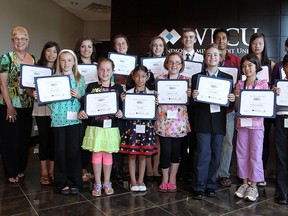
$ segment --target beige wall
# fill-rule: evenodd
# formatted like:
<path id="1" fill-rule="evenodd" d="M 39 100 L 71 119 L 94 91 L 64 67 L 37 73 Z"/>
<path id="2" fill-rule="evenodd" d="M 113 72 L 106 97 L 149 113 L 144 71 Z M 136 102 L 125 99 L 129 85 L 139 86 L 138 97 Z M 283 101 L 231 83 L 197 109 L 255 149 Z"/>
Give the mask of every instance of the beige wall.
<path id="1" fill-rule="evenodd" d="M 0 22 L 0 53 L 2 54 L 12 50 L 11 41 L 11 30 L 13 27 L 18 25 L 26 27 L 29 32 L 30 37 L 29 52 L 39 57 L 44 44 L 48 41 L 51 40 L 58 42 L 61 48 L 67 48 L 74 49 L 77 40 L 82 36 L 90 36 L 99 39 L 109 39 L 110 35 L 110 21 L 103 21 L 85 22 L 76 16 L 65 10 L 61 7 L 49 0 L 7 0 L 1 2 Z"/>

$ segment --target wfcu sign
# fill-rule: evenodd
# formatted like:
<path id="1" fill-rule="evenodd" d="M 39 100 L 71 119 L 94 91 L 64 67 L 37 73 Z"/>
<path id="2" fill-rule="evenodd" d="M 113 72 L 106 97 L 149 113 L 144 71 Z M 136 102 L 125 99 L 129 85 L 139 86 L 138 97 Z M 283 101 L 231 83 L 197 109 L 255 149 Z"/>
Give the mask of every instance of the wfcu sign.
<path id="1" fill-rule="evenodd" d="M 230 40 L 228 45 L 228 49 L 230 53 L 237 55 L 246 54 L 248 53 L 249 39 L 252 34 L 257 32 L 259 28 L 250 28 L 252 29 L 244 28 L 227 28 L 227 30 L 230 34 Z M 199 32 L 199 31 L 200 30 L 196 29 L 195 30 L 197 34 L 197 41 L 194 48 L 195 48 L 196 52 L 200 53 L 204 53 L 205 48 L 208 44 L 213 42 L 213 34 L 216 29 L 217 28 L 203 28 L 203 31 Z M 181 40 L 181 35 L 174 29 L 173 29 L 169 32 L 166 28 L 159 36 L 163 37 L 165 40 L 169 48 L 169 51 L 177 51 L 181 52 L 182 50 L 182 44 L 181 42 L 179 43 Z"/>

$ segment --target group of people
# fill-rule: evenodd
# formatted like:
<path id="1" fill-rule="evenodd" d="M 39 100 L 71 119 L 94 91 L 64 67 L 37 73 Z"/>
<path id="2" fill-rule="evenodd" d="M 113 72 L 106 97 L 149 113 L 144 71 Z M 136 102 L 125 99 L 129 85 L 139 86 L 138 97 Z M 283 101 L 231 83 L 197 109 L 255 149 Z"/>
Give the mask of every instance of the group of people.
<path id="1" fill-rule="evenodd" d="M 147 51 L 147 57 L 165 57 L 164 68 L 168 71 L 157 77 L 143 65 L 137 65 L 125 79 L 123 89 L 123 76 L 119 78 L 113 74 L 115 66 L 113 61 L 106 57 L 97 58 L 93 39 L 88 37 L 79 39 L 74 50 L 60 48 L 56 42 L 49 41 L 44 46 L 39 60 L 27 51 L 29 40 L 28 30 L 19 26 L 12 29 L 12 43 L 14 50 L 1 56 L 0 63 L 0 85 L 1 89 L 0 106 L 0 119 L 1 151 L 5 174 L 10 184 L 16 184 L 25 178 L 24 171 L 27 163 L 32 121 L 32 115 L 36 120 L 40 136 L 39 157 L 41 166 L 40 183 L 44 185 L 54 184 L 55 191 L 64 195 L 77 194 L 83 183 L 93 179 L 92 196 L 112 195 L 114 191 L 111 181 L 111 173 L 119 174 L 123 172 L 124 156 L 128 154 L 128 165 L 130 180 L 130 191 L 147 191 L 143 178 L 161 178 L 158 190 L 164 193 L 177 191 L 178 167 L 188 176 L 192 176 L 193 199 L 201 199 L 205 196 L 214 197 L 216 193 L 217 181 L 225 187 L 232 184 L 229 172 L 233 149 L 233 137 L 236 130 L 236 152 L 238 177 L 244 181 L 234 193 L 236 197 L 251 201 L 255 201 L 259 195 L 256 184 L 265 185 L 264 171 L 266 167 L 267 157 L 261 157 L 270 144 L 266 142 L 271 123 L 275 124 L 275 143 L 277 159 L 277 183 L 278 203 L 288 204 L 288 196 L 287 127 L 288 106 L 277 106 L 277 120 L 267 120 L 267 127 L 263 117 L 243 118 L 236 115 L 240 90 L 247 89 L 275 89 L 278 95 L 282 93 L 275 81 L 281 78 L 278 68 L 283 68 L 285 75 L 284 80 L 288 79 L 288 55 L 280 62 L 276 64 L 267 57 L 267 46 L 264 33 L 255 33 L 251 36 L 249 44 L 249 53 L 241 59 L 228 52 L 229 32 L 222 28 L 216 29 L 213 35 L 213 43 L 207 46 L 203 55 L 196 52 L 194 46 L 197 40 L 194 28 L 185 28 L 182 34 L 183 52 L 169 52 L 164 39 L 159 36 L 153 37 Z M 43 105 L 38 105 L 36 88 L 21 88 L 19 74 L 21 64 L 37 65 L 52 68 L 54 75 L 66 75 L 70 77 L 72 100 L 53 102 Z M 226 97 L 230 107 L 200 102 L 196 99 L 202 93 L 196 88 L 199 76 L 217 77 L 231 81 L 235 86 Z M 123 120 L 123 105 L 127 94 L 151 94 L 155 96 L 156 112 L 156 120 Z M 188 80 L 189 87 L 185 93 L 189 99 L 189 105 L 169 104 L 159 104 L 155 87 L 155 80 Z M 84 95 L 97 92 L 116 92 L 119 103 L 117 113 L 90 117 L 84 110 Z M 97 63 L 98 81 L 85 85 L 85 79 L 78 71 L 78 64 L 94 64 Z M 128 39 L 120 33 L 113 40 L 115 52 L 126 55 L 129 47 Z M 203 62 L 204 69 L 191 77 L 182 75 L 187 61 Z M 245 80 L 240 79 L 233 83 L 233 77 L 221 71 L 220 66 L 231 66 L 239 68 L 240 73 L 246 76 Z M 268 66 L 271 80 L 258 80 L 257 73 L 262 70 L 262 66 Z M 92 162 L 93 174 L 89 172 L 88 166 Z M 284 46 L 288 50 L 288 38 Z"/>

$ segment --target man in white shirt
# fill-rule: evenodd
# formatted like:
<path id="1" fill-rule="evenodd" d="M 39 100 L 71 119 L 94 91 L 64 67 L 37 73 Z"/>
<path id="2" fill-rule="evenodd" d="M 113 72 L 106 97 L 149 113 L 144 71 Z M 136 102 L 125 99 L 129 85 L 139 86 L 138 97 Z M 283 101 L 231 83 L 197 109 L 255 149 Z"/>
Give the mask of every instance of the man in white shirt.
<path id="1" fill-rule="evenodd" d="M 197 41 L 196 32 L 193 28 L 184 28 L 183 30 L 182 37 L 183 49 L 182 54 L 185 61 L 194 61 L 203 62 L 203 55 L 197 53 L 194 49 L 194 45 L 196 42 Z"/>

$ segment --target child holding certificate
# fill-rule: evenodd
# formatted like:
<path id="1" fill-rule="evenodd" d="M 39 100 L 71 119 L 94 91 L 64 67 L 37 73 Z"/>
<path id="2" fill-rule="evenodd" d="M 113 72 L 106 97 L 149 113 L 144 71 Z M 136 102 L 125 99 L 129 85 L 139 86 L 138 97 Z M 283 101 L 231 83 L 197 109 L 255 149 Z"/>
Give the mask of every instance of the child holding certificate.
<path id="1" fill-rule="evenodd" d="M 146 187 L 144 183 L 144 177 L 146 166 L 146 156 L 150 156 L 158 152 L 156 151 L 155 140 L 154 121 L 150 120 L 131 120 L 126 122 L 126 131 L 121 135 L 120 153 L 129 154 L 129 160 L 130 186 L 130 191 L 146 191 Z M 127 93 L 150 94 L 154 94 L 154 91 L 149 89 L 154 88 L 154 78 L 153 73 L 148 71 L 148 69 L 144 66 L 140 65 L 135 68 L 127 79 L 126 83 L 130 84 L 127 86 L 134 86 L 134 87 L 126 91 Z M 139 162 L 139 174 L 137 181 L 135 175 L 136 171 L 136 161 L 137 155 Z M 125 94 L 122 94 L 120 99 L 125 100 Z"/>
<path id="2" fill-rule="evenodd" d="M 120 134 L 118 126 L 119 122 L 118 118 L 122 118 L 122 111 L 118 110 L 115 115 L 102 115 L 94 117 L 89 117 L 83 109 L 78 114 L 78 119 L 88 119 L 87 126 L 84 137 L 82 145 L 83 149 L 92 151 L 92 162 L 95 179 L 95 183 L 93 186 L 92 195 L 97 197 L 102 195 L 102 186 L 105 195 L 110 195 L 114 193 L 110 179 L 111 171 L 113 162 L 112 153 L 119 151 L 120 139 Z M 98 60 L 98 71 L 99 81 L 94 83 L 89 84 L 86 89 L 86 93 L 107 92 L 116 91 L 120 95 L 123 91 L 122 86 L 111 81 L 114 69 L 114 64 L 112 60 L 107 58 L 103 58 Z M 103 169 L 104 177 L 104 181 L 103 186 L 101 182 L 102 167 Z M 120 108 L 121 106 L 121 100 L 120 102 Z"/>
<path id="3" fill-rule="evenodd" d="M 55 192 L 59 192 L 64 195 L 72 194 L 78 194 L 80 188 L 82 184 L 81 171 L 81 149 L 79 144 L 80 138 L 80 133 L 81 121 L 76 117 L 81 107 L 80 101 L 85 92 L 85 81 L 78 71 L 77 62 L 77 58 L 74 52 L 68 49 L 62 49 L 57 58 L 56 72 L 55 75 L 69 75 L 71 84 L 71 93 L 72 99 L 64 101 L 50 103 L 49 106 L 52 112 L 51 117 L 52 121 L 50 126 L 53 127 L 53 131 L 55 146 L 54 144 L 55 152 L 54 157 L 55 161 L 54 178 L 54 182 Z"/>
<path id="4" fill-rule="evenodd" d="M 177 188 L 176 183 L 176 176 L 178 171 L 180 159 L 181 144 L 183 137 L 187 135 L 187 133 L 191 131 L 189 122 L 188 118 L 187 105 L 177 105 L 171 104 L 169 105 L 159 105 L 157 112 L 157 120 L 155 124 L 155 131 L 158 136 L 159 134 L 160 144 L 160 165 L 162 172 L 162 180 L 160 185 L 158 189 L 161 192 L 176 192 Z M 164 62 L 164 67 L 168 70 L 168 74 L 164 74 L 157 77 L 156 79 L 187 79 L 189 78 L 179 74 L 185 69 L 185 64 L 181 53 L 177 52 L 170 52 L 166 58 Z M 186 94 L 190 97 L 191 95 L 191 89 L 189 87 Z"/>
<path id="5" fill-rule="evenodd" d="M 238 176 L 243 179 L 243 183 L 237 190 L 234 194 L 236 197 L 251 201 L 256 201 L 257 197 L 259 196 L 257 188 L 257 182 L 260 182 L 264 180 L 264 174 L 262 156 L 263 147 L 264 127 L 264 118 L 242 118 L 238 117 L 236 125 L 237 135 L 236 153 L 237 159 L 237 164 Z M 238 107 L 238 100 L 240 89 L 268 89 L 268 84 L 266 80 L 258 80 L 256 77 L 257 72 L 262 71 L 261 63 L 256 55 L 252 54 L 246 54 L 241 60 L 240 66 L 243 74 L 247 76 L 245 81 L 239 80 L 235 88 L 235 94 L 236 98 L 235 105 L 235 109 L 239 108 Z M 248 184 L 248 179 L 252 182 L 250 186 Z"/>

